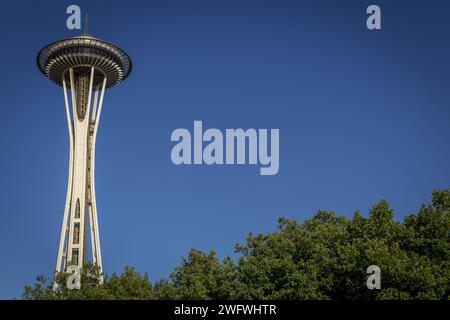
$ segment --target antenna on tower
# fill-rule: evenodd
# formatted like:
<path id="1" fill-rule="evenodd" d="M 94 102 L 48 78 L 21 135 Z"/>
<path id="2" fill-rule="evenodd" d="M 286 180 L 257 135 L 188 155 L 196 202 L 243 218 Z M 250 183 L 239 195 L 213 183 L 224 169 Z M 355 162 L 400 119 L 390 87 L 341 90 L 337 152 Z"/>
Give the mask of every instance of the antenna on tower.
<path id="1" fill-rule="evenodd" d="M 84 34 L 87 35 L 88 35 L 88 17 L 87 13 L 85 19 Z"/>

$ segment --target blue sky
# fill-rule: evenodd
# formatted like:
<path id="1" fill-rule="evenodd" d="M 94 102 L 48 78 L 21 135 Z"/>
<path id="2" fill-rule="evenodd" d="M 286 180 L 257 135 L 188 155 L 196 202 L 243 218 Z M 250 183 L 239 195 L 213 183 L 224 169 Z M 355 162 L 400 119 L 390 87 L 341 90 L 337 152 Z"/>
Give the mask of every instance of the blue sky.
<path id="1" fill-rule="evenodd" d="M 32 283 L 37 274 L 51 274 L 55 266 L 66 192 L 68 164 L 68 138 L 62 90 L 45 79 L 36 68 L 35 57 L 40 48 L 51 41 L 79 34 L 65 28 L 66 6 L 77 3 L 90 19 L 89 31 L 96 36 L 116 43 L 129 53 L 134 63 L 133 73 L 123 84 L 108 91 L 105 99 L 97 143 L 96 188 L 104 268 L 106 272 L 121 271 L 126 264 L 134 265 L 139 272 L 148 272 L 152 281 L 168 275 L 190 248 L 216 249 L 220 257 L 233 253 L 234 243 L 244 241 L 248 233 L 273 231 L 280 216 L 304 221 L 320 209 L 332 210 L 347 216 L 359 209 L 365 214 L 379 200 L 388 199 L 398 220 L 418 210 L 422 203 L 428 202 L 433 189 L 448 188 L 450 180 L 450 44 L 449 37 L 450 3 L 446 1 L 331 1 L 303 1 L 18 1 L 2 4 L 3 15 L 0 20 L 2 75 L 0 79 L 1 96 L 0 141 L 2 153 L 0 160 L 0 298 L 19 297 L 25 284 Z M 259 176 L 259 166 L 174 166 L 171 161 L 171 132 L 178 127 L 192 129 L 194 120 L 202 120 L 204 128 L 280 128 L 280 172 L 274 176 Z M 366 7 L 374 2 L 382 8 L 382 31 L 368 31 L 365 25 Z"/>

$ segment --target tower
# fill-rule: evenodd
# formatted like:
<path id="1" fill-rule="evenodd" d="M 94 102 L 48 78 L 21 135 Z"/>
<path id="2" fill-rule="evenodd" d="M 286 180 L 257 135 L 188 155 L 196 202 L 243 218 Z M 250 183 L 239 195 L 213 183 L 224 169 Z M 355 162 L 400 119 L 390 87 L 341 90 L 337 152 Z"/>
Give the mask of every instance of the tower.
<path id="1" fill-rule="evenodd" d="M 87 238 L 89 233 L 90 237 L 92 256 L 92 263 L 102 269 L 102 263 L 98 222 L 95 193 L 95 150 L 97 133 L 104 97 L 105 90 L 123 81 L 131 73 L 132 65 L 130 57 L 118 47 L 110 43 L 87 34 L 57 41 L 46 46 L 38 52 L 37 61 L 38 68 L 45 76 L 63 88 L 69 135 L 69 142 L 70 148 L 68 185 L 56 267 L 56 273 L 61 272 L 69 265 L 76 265 L 81 268 L 87 261 Z"/>

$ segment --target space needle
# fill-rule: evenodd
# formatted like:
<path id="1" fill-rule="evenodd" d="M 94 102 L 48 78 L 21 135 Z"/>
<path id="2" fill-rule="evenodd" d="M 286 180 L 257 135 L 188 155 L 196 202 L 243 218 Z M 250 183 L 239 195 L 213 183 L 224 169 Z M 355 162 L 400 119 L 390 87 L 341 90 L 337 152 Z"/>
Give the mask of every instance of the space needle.
<path id="1" fill-rule="evenodd" d="M 89 233 L 90 238 L 92 257 L 92 263 L 102 271 L 102 262 L 98 218 L 95 193 L 95 152 L 97 132 L 104 98 L 105 90 L 118 84 L 128 77 L 132 69 L 132 62 L 129 56 L 117 46 L 86 33 L 82 35 L 53 42 L 41 49 L 37 57 L 37 64 L 39 69 L 44 75 L 63 89 L 69 134 L 69 141 L 70 149 L 67 193 L 60 238 L 56 269 L 56 273 L 64 272 L 65 268 L 71 265 L 75 265 L 81 268 L 87 263 L 87 238 Z M 102 276 L 98 283 L 104 282 Z"/>

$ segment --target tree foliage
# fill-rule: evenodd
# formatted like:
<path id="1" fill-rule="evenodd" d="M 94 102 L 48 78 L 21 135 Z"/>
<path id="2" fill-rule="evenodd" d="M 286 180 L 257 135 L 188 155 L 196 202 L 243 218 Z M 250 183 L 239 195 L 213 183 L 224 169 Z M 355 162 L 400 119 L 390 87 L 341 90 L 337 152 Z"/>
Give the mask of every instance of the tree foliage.
<path id="1" fill-rule="evenodd" d="M 49 279 L 39 275 L 35 286 L 25 286 L 23 298 L 36 300 L 43 299 L 338 299 L 448 299 L 450 295 L 450 190 L 434 191 L 431 203 L 422 206 L 418 213 L 406 217 L 403 222 L 394 221 L 394 213 L 386 201 L 381 201 L 372 208 L 367 219 L 359 212 L 355 213 L 352 219 L 337 216 L 334 212 L 320 211 L 313 217 L 301 223 L 293 220 L 280 219 L 276 232 L 265 234 L 249 235 L 245 244 L 237 244 L 234 249 L 239 255 L 238 261 L 233 261 L 230 257 L 220 260 L 214 251 L 206 253 L 193 249 L 168 278 L 157 281 L 152 285 L 147 274 L 142 276 L 131 267 L 127 266 L 122 274 L 106 277 L 103 286 L 92 280 L 98 278 L 99 271 L 89 264 L 82 272 L 82 289 L 69 291 L 65 284 L 68 274 L 59 274 L 55 280 L 60 284 L 59 290 L 53 292 Z M 381 290 L 369 290 L 366 285 L 367 275 L 366 270 L 369 265 L 378 265 L 381 270 Z"/>

